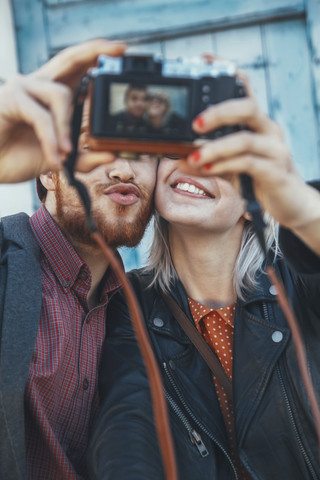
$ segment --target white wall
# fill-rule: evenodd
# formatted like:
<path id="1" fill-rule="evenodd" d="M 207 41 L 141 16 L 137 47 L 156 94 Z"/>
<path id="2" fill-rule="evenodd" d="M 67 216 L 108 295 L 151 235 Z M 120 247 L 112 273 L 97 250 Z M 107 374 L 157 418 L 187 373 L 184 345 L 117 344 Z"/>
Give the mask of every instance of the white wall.
<path id="1" fill-rule="evenodd" d="M 10 0 L 0 0 L 0 77 L 6 79 L 15 74 L 18 68 L 17 63 L 15 39 Z M 29 214 L 32 213 L 32 181 L 14 185 L 0 185 L 0 216 L 3 216 L 17 212 L 24 211 Z"/>

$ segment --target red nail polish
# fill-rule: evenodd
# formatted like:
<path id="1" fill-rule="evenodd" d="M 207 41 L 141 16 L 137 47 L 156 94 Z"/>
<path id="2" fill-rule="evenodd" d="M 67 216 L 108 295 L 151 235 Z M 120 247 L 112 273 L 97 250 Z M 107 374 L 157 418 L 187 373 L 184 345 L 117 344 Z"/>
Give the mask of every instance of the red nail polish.
<path id="1" fill-rule="evenodd" d="M 205 164 L 203 167 L 203 169 L 207 170 L 207 171 L 211 169 L 212 165 L 210 164 Z"/>
<path id="2" fill-rule="evenodd" d="M 198 162 L 201 156 L 201 154 L 199 150 L 197 150 L 193 152 L 189 157 L 191 161 L 195 163 Z"/>
<path id="3" fill-rule="evenodd" d="M 202 116 L 197 116 L 199 117 L 196 117 L 194 121 L 195 125 L 199 128 L 203 128 L 204 126 L 204 121 Z"/>

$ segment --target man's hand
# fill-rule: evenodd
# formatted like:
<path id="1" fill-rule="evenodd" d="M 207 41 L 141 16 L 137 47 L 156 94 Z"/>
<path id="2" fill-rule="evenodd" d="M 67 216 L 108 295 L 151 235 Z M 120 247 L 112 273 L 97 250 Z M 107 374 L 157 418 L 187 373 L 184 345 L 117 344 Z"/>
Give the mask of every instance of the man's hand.
<path id="1" fill-rule="evenodd" d="M 64 50 L 57 55 L 35 72 L 27 76 L 19 75 L 10 79 L 0 87 L 0 183 L 7 183 L 24 181 L 35 177 L 48 170 L 57 170 L 61 167 L 72 147 L 70 139 L 70 123 L 72 112 L 73 95 L 80 78 L 88 69 L 96 64 L 97 57 L 101 54 L 116 56 L 122 56 L 125 50 L 125 45 L 120 43 L 112 42 L 102 39 L 96 39 Z M 76 167 L 80 170 L 89 170 L 100 163 L 109 161 L 113 159 L 113 154 L 92 154 L 88 166 L 88 156 L 82 155 Z"/>
<path id="2" fill-rule="evenodd" d="M 194 130 L 198 133 L 203 134 L 222 126 L 242 124 L 249 128 L 213 141 L 209 141 L 188 157 L 187 164 L 194 174 L 227 176 L 232 175 L 247 174 L 252 177 L 256 196 L 263 208 L 279 223 L 295 232 L 301 238 L 315 251 L 320 255 L 320 196 L 318 192 L 306 184 L 296 170 L 282 132 L 279 126 L 261 111 L 254 97 L 249 81 L 244 74 L 240 73 L 246 86 L 248 96 L 244 98 L 226 101 L 209 108 L 196 118 L 193 124 Z"/>

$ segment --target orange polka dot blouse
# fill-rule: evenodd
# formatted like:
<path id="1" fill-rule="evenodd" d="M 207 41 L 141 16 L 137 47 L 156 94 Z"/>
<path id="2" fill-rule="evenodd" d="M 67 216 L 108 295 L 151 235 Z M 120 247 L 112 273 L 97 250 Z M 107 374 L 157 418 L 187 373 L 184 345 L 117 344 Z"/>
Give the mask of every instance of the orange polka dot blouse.
<path id="1" fill-rule="evenodd" d="M 189 306 L 196 326 L 199 332 L 216 353 L 228 377 L 232 380 L 233 344 L 235 303 L 225 307 L 217 309 L 210 308 L 188 297 Z M 238 458 L 236 452 L 236 439 L 234 438 L 233 419 L 233 407 L 232 402 L 228 399 L 223 387 L 213 375 L 214 384 L 225 423 L 230 447 L 231 456 L 235 464 L 240 479 L 251 479 Z"/>

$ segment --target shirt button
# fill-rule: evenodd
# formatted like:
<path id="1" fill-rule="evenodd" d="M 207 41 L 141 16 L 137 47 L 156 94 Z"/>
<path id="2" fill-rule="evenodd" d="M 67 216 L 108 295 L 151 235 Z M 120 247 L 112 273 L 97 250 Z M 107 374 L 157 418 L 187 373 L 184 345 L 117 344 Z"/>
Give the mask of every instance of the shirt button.
<path id="1" fill-rule="evenodd" d="M 83 384 L 83 390 L 87 390 L 89 386 L 89 381 L 86 379 L 84 379 Z"/>
<path id="2" fill-rule="evenodd" d="M 84 270 L 81 270 L 79 274 L 79 278 L 84 281 L 86 281 L 88 277 L 88 273 Z"/>
<path id="3" fill-rule="evenodd" d="M 269 289 L 269 293 L 273 295 L 277 295 L 277 291 L 275 286 L 273 285 L 271 285 Z"/>
<path id="4" fill-rule="evenodd" d="M 160 328 L 164 326 L 164 322 L 161 318 L 157 317 L 153 319 L 153 322 L 154 326 L 158 327 Z"/>
<path id="5" fill-rule="evenodd" d="M 283 333 L 280 331 L 274 331 L 272 334 L 272 338 L 273 342 L 278 343 L 282 341 L 283 337 Z"/>

